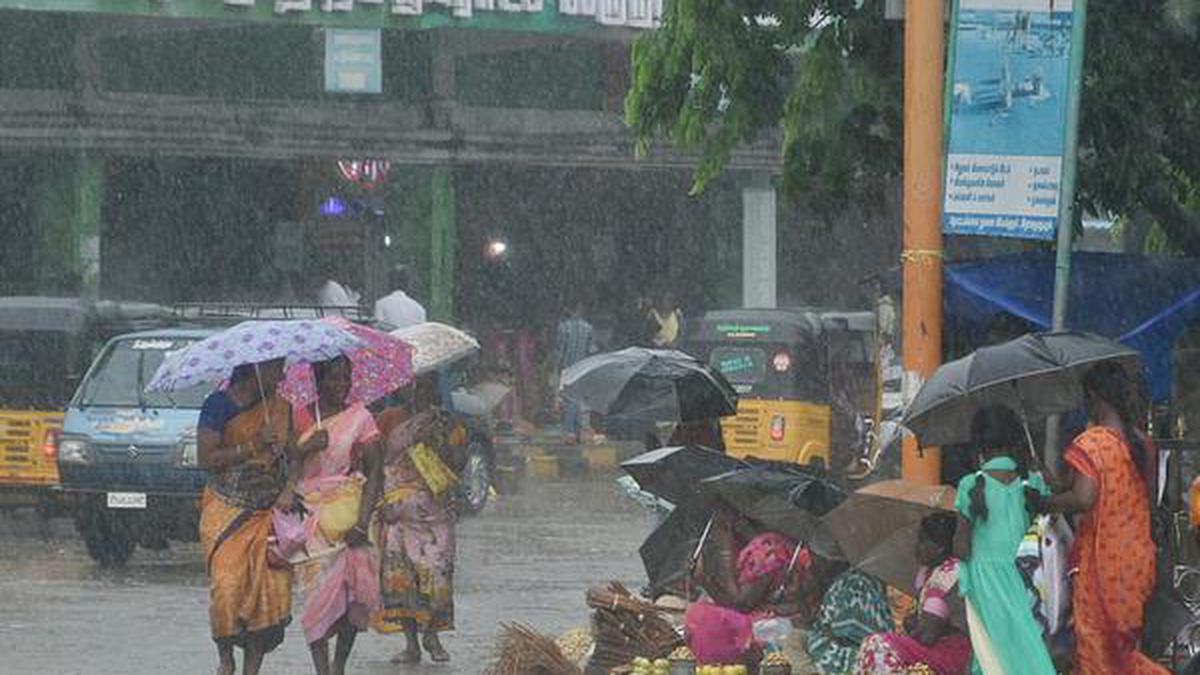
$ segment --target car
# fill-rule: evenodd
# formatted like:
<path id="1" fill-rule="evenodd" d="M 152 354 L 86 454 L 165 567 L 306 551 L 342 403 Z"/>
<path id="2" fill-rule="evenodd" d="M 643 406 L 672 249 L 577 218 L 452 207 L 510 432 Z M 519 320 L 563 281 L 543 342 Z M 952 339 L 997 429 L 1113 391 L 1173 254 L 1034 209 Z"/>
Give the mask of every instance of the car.
<path id="1" fill-rule="evenodd" d="M 93 559 L 105 566 L 124 565 L 138 545 L 150 549 L 165 549 L 171 541 L 197 541 L 199 519 L 198 498 L 207 481 L 207 473 L 198 466 L 196 432 L 200 408 L 212 386 L 202 385 L 174 392 L 145 392 L 145 387 L 167 354 L 213 334 L 218 328 L 166 328 L 117 336 L 106 344 L 88 370 L 67 407 L 57 457 L 61 488 L 77 529 Z"/>

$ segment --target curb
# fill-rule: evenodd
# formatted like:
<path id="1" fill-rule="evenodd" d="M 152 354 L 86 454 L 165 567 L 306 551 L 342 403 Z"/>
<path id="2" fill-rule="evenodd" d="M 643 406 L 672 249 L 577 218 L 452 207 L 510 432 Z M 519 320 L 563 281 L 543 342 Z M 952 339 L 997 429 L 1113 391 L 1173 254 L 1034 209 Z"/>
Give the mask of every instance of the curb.
<path id="1" fill-rule="evenodd" d="M 640 443 L 616 442 L 589 443 L 579 445 L 556 442 L 540 442 L 532 439 L 504 443 L 503 460 L 498 460 L 497 474 L 510 476 L 533 480 L 577 479 L 598 476 L 619 475 L 621 462 L 644 451 Z"/>

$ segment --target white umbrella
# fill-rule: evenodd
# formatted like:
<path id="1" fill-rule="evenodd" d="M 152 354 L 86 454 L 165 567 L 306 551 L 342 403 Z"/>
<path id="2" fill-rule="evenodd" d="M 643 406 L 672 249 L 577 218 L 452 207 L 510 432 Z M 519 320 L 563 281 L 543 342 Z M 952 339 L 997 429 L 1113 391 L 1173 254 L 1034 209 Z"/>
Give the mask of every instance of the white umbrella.
<path id="1" fill-rule="evenodd" d="M 480 351 L 480 345 L 475 339 L 462 330 L 436 322 L 427 322 L 393 331 L 389 334 L 409 344 L 413 349 L 412 361 L 414 374 L 418 376 L 432 372 L 443 366 Z"/>

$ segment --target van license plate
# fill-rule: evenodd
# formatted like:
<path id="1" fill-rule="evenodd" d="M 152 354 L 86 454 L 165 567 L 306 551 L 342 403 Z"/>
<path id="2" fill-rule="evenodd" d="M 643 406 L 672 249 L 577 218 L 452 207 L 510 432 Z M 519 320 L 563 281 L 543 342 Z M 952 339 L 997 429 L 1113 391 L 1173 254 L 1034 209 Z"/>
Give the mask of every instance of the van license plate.
<path id="1" fill-rule="evenodd" d="M 123 492 L 111 492 L 107 494 L 107 507 L 113 509 L 147 509 L 147 496 L 145 493 Z"/>

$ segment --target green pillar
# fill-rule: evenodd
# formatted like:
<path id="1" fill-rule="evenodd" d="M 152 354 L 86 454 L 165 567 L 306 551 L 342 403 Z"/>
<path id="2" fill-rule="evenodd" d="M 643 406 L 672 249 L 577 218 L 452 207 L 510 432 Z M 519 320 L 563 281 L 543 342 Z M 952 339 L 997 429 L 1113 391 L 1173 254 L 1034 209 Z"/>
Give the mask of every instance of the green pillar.
<path id="1" fill-rule="evenodd" d="M 432 171 L 430 189 L 432 206 L 430 222 L 431 247 L 430 252 L 430 292 L 429 315 L 432 320 L 452 322 L 454 317 L 455 272 L 457 235 L 456 228 L 455 197 L 452 168 L 440 165 Z"/>
<path id="2" fill-rule="evenodd" d="M 33 261 L 37 292 L 45 294 L 79 294 L 84 297 L 94 298 L 98 296 L 100 280 L 100 252 L 101 208 L 103 196 L 103 161 L 97 157 L 81 153 L 76 155 L 47 157 L 41 160 L 34 189 L 34 232 Z"/>

